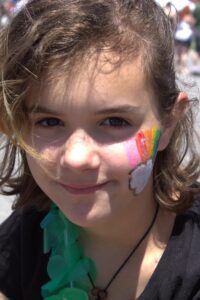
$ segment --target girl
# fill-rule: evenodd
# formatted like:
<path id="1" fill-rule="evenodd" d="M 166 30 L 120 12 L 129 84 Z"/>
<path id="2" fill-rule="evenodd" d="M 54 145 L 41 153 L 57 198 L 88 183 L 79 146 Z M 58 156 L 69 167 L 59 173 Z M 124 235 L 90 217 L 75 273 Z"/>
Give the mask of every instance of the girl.
<path id="1" fill-rule="evenodd" d="M 4 154 L 1 166 L 1 183 L 4 187 L 4 194 L 17 194 L 13 213 L 2 225 L 0 231 L 0 289 L 3 299 L 25 300 L 89 300 L 101 299 L 114 300 L 130 299 L 191 300 L 200 299 L 200 238 L 198 196 L 199 189 L 195 183 L 199 175 L 199 159 L 195 152 L 193 124 L 191 106 L 186 94 L 176 87 L 173 63 L 173 32 L 168 18 L 160 7 L 152 0 L 31 0 L 1 34 L 1 50 L 0 127 L 4 137 Z M 191 156 L 183 160 L 189 151 Z M 14 172 L 17 164 L 19 172 Z"/>

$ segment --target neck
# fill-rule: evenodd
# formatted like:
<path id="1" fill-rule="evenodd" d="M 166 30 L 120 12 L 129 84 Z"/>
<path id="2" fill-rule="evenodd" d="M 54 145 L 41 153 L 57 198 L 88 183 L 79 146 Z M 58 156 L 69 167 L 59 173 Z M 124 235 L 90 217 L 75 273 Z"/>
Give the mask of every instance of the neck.
<path id="1" fill-rule="evenodd" d="M 105 246 L 112 249 L 117 247 L 126 251 L 134 246 L 142 236 L 145 232 L 149 226 L 152 220 L 156 210 L 157 204 L 153 199 L 147 203 L 138 198 L 136 203 L 134 200 L 131 208 L 130 206 L 125 210 L 121 210 L 119 214 L 100 223 L 94 226 L 87 228 L 82 229 L 80 236 L 81 242 L 87 252 L 90 248 L 92 252 L 97 248 L 99 252 L 101 248 L 105 250 Z"/>
<path id="2" fill-rule="evenodd" d="M 119 214 L 118 219 L 105 222 L 96 226 L 92 230 L 88 229 L 84 229 L 81 233 L 82 241 L 85 247 L 85 256 L 89 256 L 95 261 L 98 272 L 96 280 L 99 287 L 103 287 L 107 292 L 108 286 L 111 298 L 118 300 L 118 292 L 122 286 L 121 281 L 130 288 L 127 289 L 130 293 L 126 298 L 130 298 L 133 288 L 133 282 L 127 283 L 127 273 L 130 278 L 140 273 L 141 267 L 144 269 L 143 274 L 147 274 L 146 266 L 141 265 L 146 254 L 153 253 L 158 250 L 157 237 L 160 229 L 161 244 L 166 245 L 170 235 L 173 224 L 173 219 L 172 214 L 160 210 L 156 219 L 156 204 L 153 200 L 144 206 L 142 199 L 133 205 L 135 209 L 129 209 L 125 219 L 121 219 Z M 59 239 L 65 236 L 61 234 L 55 235 L 59 228 L 57 225 L 59 220 L 64 230 L 68 227 L 69 235 L 69 240 L 65 240 L 66 248 L 72 243 L 76 243 L 76 239 L 77 227 L 70 223 L 59 210 L 53 208 L 42 222 L 41 226 L 44 230 L 46 244 L 45 242 L 44 247 L 46 254 L 51 248 L 54 249 L 50 258 L 51 263 L 58 250 L 59 255 L 65 251 L 65 248 Z M 56 284 L 57 280 L 57 275 L 53 271 L 50 283 Z M 95 268 L 92 263 L 86 274 L 92 274 Z M 45 284 L 42 288 L 43 295 L 50 292 Z M 58 245 L 53 243 L 52 237 L 58 238 Z M 144 286 L 146 281 L 142 279 L 142 284 L 138 285 L 140 288 Z M 165 247 L 161 248 L 161 254 L 157 253 L 160 257 Z M 61 289 L 61 292 L 68 293 L 68 290 Z M 141 238 L 145 236 L 145 232 L 149 232 L 145 239 Z M 115 274 L 120 275 L 120 278 L 115 279 Z M 111 223 L 114 228 L 107 228 Z M 115 229 L 115 224 L 122 224 Z M 132 263 L 126 258 L 133 258 Z M 113 238 L 109 244 L 104 243 Z M 136 239 L 136 233 L 138 236 L 140 232 L 140 237 Z M 119 232 L 122 234 L 122 238 L 120 238 Z M 144 276 L 149 278 L 151 274 L 151 271 L 149 276 Z M 129 237 L 125 240 L 124 236 Z M 55 286 L 56 290 L 60 287 Z M 153 239 L 149 238 L 151 234 Z M 124 215 L 124 211 L 120 213 Z M 138 243 L 139 247 L 135 247 Z M 135 252 L 135 249 L 140 250 Z M 153 271 L 154 265 L 151 269 Z M 132 241 L 131 245 L 128 244 Z M 58 247 L 59 244 L 62 248 Z M 65 259 L 62 261 L 65 263 Z M 120 232 L 117 231 L 119 228 Z"/>
<path id="3" fill-rule="evenodd" d="M 142 211 L 138 210 L 135 219 L 138 223 L 128 220 L 129 227 L 126 226 L 126 222 L 119 219 L 121 224 L 120 228 L 124 230 L 125 226 L 128 231 L 121 231 L 122 236 L 117 235 L 116 230 L 110 230 L 107 233 L 106 227 L 104 234 L 100 231 L 83 230 L 82 237 L 85 233 L 84 246 L 86 256 L 90 256 L 95 262 L 97 270 L 96 286 L 104 288 L 110 281 L 117 270 L 131 254 L 131 259 L 124 265 L 123 269 L 119 273 L 120 279 L 125 285 L 129 286 L 127 283 L 127 275 L 132 276 L 136 280 L 140 275 L 141 279 L 135 287 L 135 294 L 138 296 L 145 287 L 166 247 L 171 234 L 175 218 L 175 214 L 168 212 L 160 208 L 156 217 L 157 206 L 155 202 L 152 203 L 151 211 L 147 206 L 145 211 L 150 211 L 153 213 L 146 216 L 142 215 Z M 113 291 L 119 286 L 119 291 L 121 287 L 121 283 L 116 279 L 114 281 L 114 285 L 109 286 L 109 293 L 114 296 Z M 156 262 L 156 258 L 158 261 L 149 267 L 149 263 L 152 259 L 153 256 Z M 133 283 L 131 279 L 130 285 L 130 294 L 133 293 Z M 150 228 L 148 235 L 144 239 L 142 239 L 147 231 Z M 139 241 L 139 247 L 134 250 Z M 136 227 L 131 227 L 133 223 Z M 112 236 L 112 240 L 108 239 Z M 119 299 L 117 296 L 113 298 Z M 152 227 L 149 226 L 153 223 Z M 143 224 L 143 226 L 137 226 Z"/>

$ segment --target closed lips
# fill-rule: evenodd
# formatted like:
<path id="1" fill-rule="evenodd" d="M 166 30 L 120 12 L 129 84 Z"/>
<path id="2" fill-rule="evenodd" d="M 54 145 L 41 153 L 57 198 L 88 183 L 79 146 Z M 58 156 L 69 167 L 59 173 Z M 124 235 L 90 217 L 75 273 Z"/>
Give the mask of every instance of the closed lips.
<path id="1" fill-rule="evenodd" d="M 86 185 L 88 186 L 84 185 L 85 186 L 81 185 L 69 185 L 61 184 L 61 186 L 67 190 L 67 191 L 77 193 L 85 193 L 96 192 L 94 191 L 98 190 L 107 184 L 109 182 L 103 182 L 105 183 L 94 185 Z"/>

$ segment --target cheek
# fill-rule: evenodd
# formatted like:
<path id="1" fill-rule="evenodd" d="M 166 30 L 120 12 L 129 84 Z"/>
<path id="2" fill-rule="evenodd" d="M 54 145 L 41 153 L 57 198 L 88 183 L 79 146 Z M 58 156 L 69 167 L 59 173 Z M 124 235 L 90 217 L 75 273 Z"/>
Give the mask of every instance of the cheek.
<path id="1" fill-rule="evenodd" d="M 160 130 L 156 128 L 152 128 L 140 132 L 132 139 L 131 139 L 124 143 L 124 147 L 125 147 L 129 162 L 132 169 L 136 168 L 139 165 L 145 163 L 149 160 L 150 160 L 154 161 L 156 156 L 157 151 L 161 132 L 160 131 Z"/>
<path id="2" fill-rule="evenodd" d="M 62 150 L 62 147 L 56 146 L 47 146 L 49 147 L 44 147 L 40 149 L 40 154 L 42 158 L 42 164 L 47 165 L 47 166 L 53 164 L 53 165 L 57 164 L 60 158 Z"/>
<path id="3" fill-rule="evenodd" d="M 124 145 L 124 143 L 117 143 L 119 144 L 115 144 L 111 145 L 102 151 L 102 158 L 106 165 L 109 172 L 109 169 L 113 170 L 113 168 L 116 172 L 120 172 L 120 170 L 126 170 L 127 173 L 127 175 L 131 167 L 130 168 L 130 164 L 126 149 Z"/>
<path id="4" fill-rule="evenodd" d="M 157 147 L 159 139 L 159 131 L 153 128 L 154 129 L 149 129 L 139 133 L 134 137 L 124 142 L 119 143 L 111 145 L 102 151 L 104 158 L 109 166 L 112 165 L 113 167 L 126 169 L 128 175 L 131 170 L 136 169 L 141 165 L 145 163 L 150 160 L 153 162 L 157 152 Z"/>
<path id="5" fill-rule="evenodd" d="M 26 154 L 27 162 L 29 166 L 29 168 L 32 174 L 36 181 L 37 181 L 37 177 L 41 177 L 42 180 L 49 177 L 50 178 L 55 179 L 60 176 L 59 175 L 60 171 L 59 173 L 58 163 L 60 152 L 59 148 L 51 147 L 40 147 L 40 149 L 35 149 L 40 157 L 41 158 L 37 158 L 33 157 L 28 154 Z"/>
<path id="6" fill-rule="evenodd" d="M 129 175 L 130 175 L 129 180 L 129 187 L 136 195 L 142 192 L 147 184 L 152 173 L 153 167 L 153 163 L 152 159 L 150 159 L 145 163 L 140 165 L 136 168 L 131 171 Z"/>
<path id="7" fill-rule="evenodd" d="M 46 178 L 46 176 L 44 176 L 44 172 L 42 167 L 41 166 L 41 162 L 37 159 L 36 159 L 31 156 L 27 154 L 26 153 L 26 157 L 29 168 L 32 175 L 37 184 L 41 187 L 41 185 Z"/>
<path id="8" fill-rule="evenodd" d="M 55 187 L 53 183 L 55 179 L 55 176 L 52 174 L 55 174 L 55 168 L 53 173 L 50 168 L 45 165 L 39 160 L 29 156 L 30 155 L 26 155 L 27 159 L 27 162 L 33 178 L 34 179 L 36 183 L 44 193 L 45 194 L 51 199 L 53 200 L 55 199 L 51 196 L 55 194 L 54 193 Z M 53 182 L 52 180 L 53 178 Z"/>
<path id="9" fill-rule="evenodd" d="M 31 131 L 28 137 L 25 139 L 28 145 L 30 145 L 42 159 L 42 164 L 45 164 L 45 160 L 48 165 L 48 162 L 52 162 L 52 163 L 57 161 L 63 147 L 65 141 L 63 139 L 55 138 L 55 136 L 59 136 L 58 134 L 54 136 L 54 140 L 53 138 L 49 138 L 49 134 L 45 134 L 48 135 L 45 137 L 43 132 L 42 136 L 38 132 L 37 134 L 32 131 Z"/>
<path id="10" fill-rule="evenodd" d="M 130 169 L 129 176 L 129 187 L 136 195 L 142 192 L 147 184 L 151 175 L 153 168 L 154 161 L 156 156 L 158 145 L 160 137 L 160 130 L 155 128 L 151 128 L 139 133 L 132 139 L 128 141 L 124 144 L 127 154 L 131 170 Z"/>
<path id="11" fill-rule="evenodd" d="M 133 140 L 130 140 L 125 143 L 124 142 L 124 147 L 128 160 L 130 167 L 130 168 L 134 168 L 141 163 L 141 159 L 140 154 L 138 150 L 137 145 L 135 139 L 131 139 Z"/>

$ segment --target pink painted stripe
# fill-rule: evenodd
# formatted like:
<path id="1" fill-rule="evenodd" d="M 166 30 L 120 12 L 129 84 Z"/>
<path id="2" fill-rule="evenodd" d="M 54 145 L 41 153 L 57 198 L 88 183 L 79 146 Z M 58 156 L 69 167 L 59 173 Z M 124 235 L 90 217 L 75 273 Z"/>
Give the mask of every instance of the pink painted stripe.
<path id="1" fill-rule="evenodd" d="M 129 161 L 129 162 L 131 165 L 131 167 L 135 167 L 136 166 L 140 163 L 141 163 L 141 159 L 137 146 L 136 142 L 133 138 L 132 140 L 127 141 L 126 145 L 125 145 Z"/>

